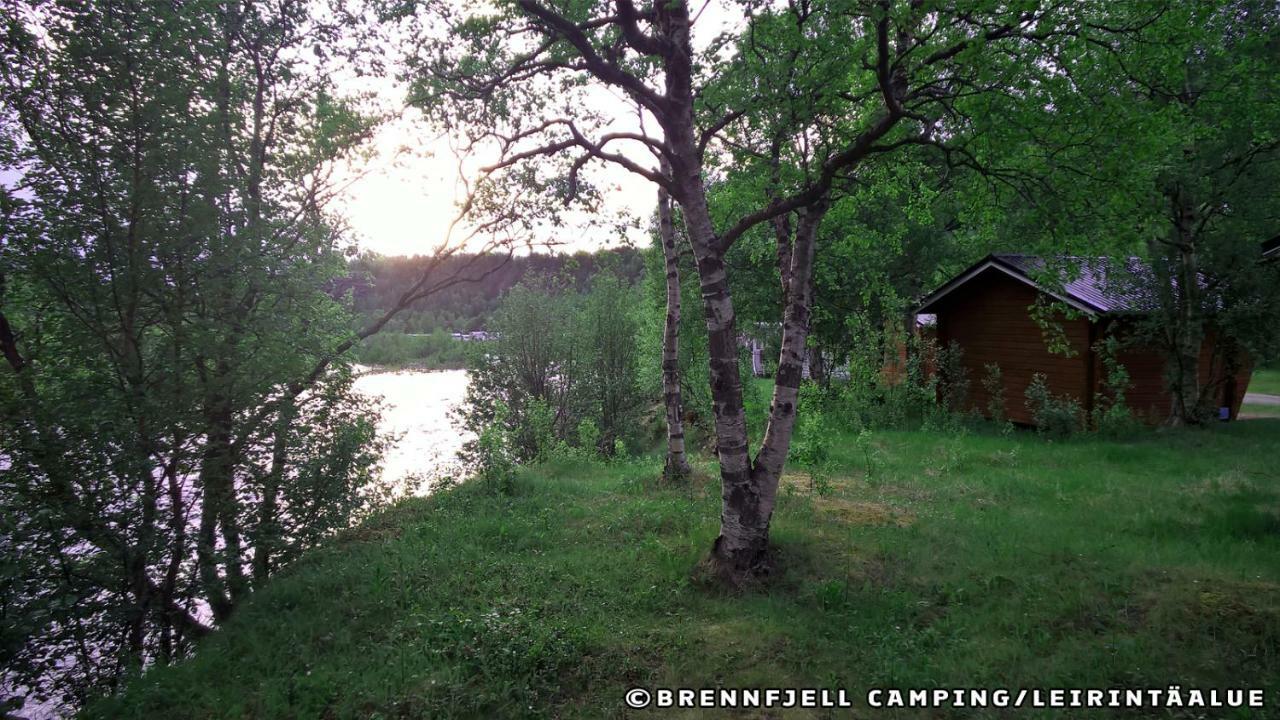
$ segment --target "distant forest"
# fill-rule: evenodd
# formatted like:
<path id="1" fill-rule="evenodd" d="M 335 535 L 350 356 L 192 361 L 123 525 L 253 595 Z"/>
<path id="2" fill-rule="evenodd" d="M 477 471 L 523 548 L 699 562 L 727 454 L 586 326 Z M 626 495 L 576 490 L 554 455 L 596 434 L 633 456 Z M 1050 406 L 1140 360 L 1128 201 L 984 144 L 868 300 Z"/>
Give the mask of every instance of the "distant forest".
<path id="1" fill-rule="evenodd" d="M 387 327 L 385 331 L 407 333 L 428 333 L 440 330 L 459 332 L 482 329 L 503 295 L 527 274 L 562 275 L 581 291 L 586 289 L 593 274 L 601 270 L 611 270 L 628 283 L 637 283 L 643 271 L 642 250 L 624 247 L 593 252 L 580 251 L 570 254 L 535 254 L 507 259 L 497 257 L 481 258 L 467 275 L 481 275 L 491 268 L 498 268 L 479 281 L 463 283 L 436 294 L 401 313 Z M 348 275 L 336 283 L 334 293 L 339 296 L 351 293 L 356 311 L 366 317 L 373 316 L 394 305 L 397 298 L 419 278 L 423 267 L 432 260 L 424 256 L 388 256 L 366 253 L 350 261 Z M 454 269 L 472 260 L 472 256 L 460 255 L 445 262 L 436 271 L 439 277 L 448 277 Z"/>

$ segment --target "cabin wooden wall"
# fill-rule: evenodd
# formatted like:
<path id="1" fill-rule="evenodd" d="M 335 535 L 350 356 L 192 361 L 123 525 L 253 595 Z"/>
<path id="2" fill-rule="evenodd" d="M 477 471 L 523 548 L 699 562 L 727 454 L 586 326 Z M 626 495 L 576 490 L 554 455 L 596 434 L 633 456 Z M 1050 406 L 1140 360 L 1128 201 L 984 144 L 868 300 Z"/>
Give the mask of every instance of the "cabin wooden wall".
<path id="1" fill-rule="evenodd" d="M 952 292 L 937 310 L 937 336 L 940 348 L 957 341 L 963 352 L 962 363 L 968 372 L 969 386 L 966 407 L 987 414 L 990 398 L 982 383 L 987 363 L 999 364 L 1003 376 L 1005 417 L 1016 423 L 1032 424 L 1032 416 L 1026 405 L 1025 391 L 1035 373 L 1043 373 L 1053 395 L 1069 395 L 1079 400 L 1086 412 L 1092 407 L 1092 399 L 1102 386 L 1106 375 L 1101 359 L 1089 347 L 1106 333 L 1124 333 L 1124 326 L 1113 322 L 1092 323 L 1089 319 L 1058 317 L 1068 345 L 1073 351 L 1071 358 L 1050 352 L 1040 327 L 1032 318 L 1028 309 L 1035 301 L 1038 291 L 997 271 L 989 271 Z M 1165 421 L 1172 403 L 1164 375 L 1164 357 L 1154 348 L 1128 348 L 1118 355 L 1129 374 L 1131 385 L 1125 396 L 1128 407 L 1145 422 L 1156 424 Z M 1205 384 L 1225 372 L 1220 359 L 1214 359 L 1217 337 L 1209 332 L 1201 350 L 1200 383 Z M 1234 378 L 1234 387 L 1229 402 L 1231 420 L 1237 417 L 1251 374 L 1247 361 Z"/>
<path id="2" fill-rule="evenodd" d="M 1165 357 L 1155 348 L 1132 347 L 1120 352 L 1118 358 L 1129 373 L 1132 386 L 1126 392 L 1126 403 L 1133 412 L 1149 424 L 1161 424 L 1168 416 L 1172 403 L 1165 375 Z M 1218 341 L 1216 333 L 1208 332 L 1202 346 L 1199 361 L 1199 380 L 1202 386 L 1223 378 L 1226 368 L 1222 366 L 1222 358 L 1214 358 Z M 1224 384 L 1219 388 L 1215 408 L 1226 402 L 1230 408 L 1230 419 L 1236 419 L 1251 376 L 1250 363 L 1246 360 L 1236 374 L 1233 388 Z M 1123 336 L 1125 329 L 1121 324 L 1107 323 L 1102 331 Z M 1104 374 L 1099 357 L 1095 375 L 1101 384 Z M 1232 390 L 1230 398 L 1225 397 L 1227 390 Z"/>
<path id="3" fill-rule="evenodd" d="M 1006 417 L 1014 422 L 1030 424 L 1033 418 L 1025 404 L 1025 392 L 1035 373 L 1044 373 L 1050 391 L 1056 395 L 1068 394 L 1079 399 L 1088 398 L 1090 329 L 1088 320 L 1060 318 L 1067 341 L 1075 353 L 1072 357 L 1049 353 L 1041 328 L 1031 317 L 1028 308 L 1036 300 L 1037 290 L 997 271 L 989 271 L 952 292 L 938 311 L 937 333 L 940 346 L 945 348 L 954 340 L 963 349 L 962 362 L 968 371 L 969 387 L 967 406 L 986 414 L 990 398 L 982 383 L 986 364 L 993 363 L 1000 366 L 1004 384 L 1004 408 Z"/>

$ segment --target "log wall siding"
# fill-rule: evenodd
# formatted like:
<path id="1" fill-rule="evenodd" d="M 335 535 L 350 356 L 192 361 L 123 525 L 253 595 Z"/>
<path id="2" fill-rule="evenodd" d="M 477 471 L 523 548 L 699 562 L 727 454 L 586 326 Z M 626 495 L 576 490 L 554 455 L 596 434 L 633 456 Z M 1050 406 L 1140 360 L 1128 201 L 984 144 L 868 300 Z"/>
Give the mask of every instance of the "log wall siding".
<path id="1" fill-rule="evenodd" d="M 1050 353 L 1041 328 L 1032 318 L 1028 309 L 1035 301 L 1038 291 L 1000 273 L 990 271 L 951 293 L 945 307 L 938 311 L 938 337 L 940 346 L 945 348 L 954 340 L 962 350 L 962 364 L 968 370 L 969 389 L 966 406 L 986 414 L 991 399 L 982 382 L 987 363 L 1000 366 L 1004 388 L 1004 411 L 1007 418 L 1018 423 L 1031 424 L 1032 416 L 1026 405 L 1025 393 L 1035 373 L 1043 373 L 1052 394 L 1083 398 L 1088 396 L 1086 383 L 1088 362 L 1089 325 L 1087 320 L 1059 318 L 1067 341 L 1073 352 L 1072 358 Z"/>
<path id="2" fill-rule="evenodd" d="M 1012 421 L 1026 425 L 1033 421 L 1024 396 L 1034 374 L 1043 373 L 1052 394 L 1075 397 L 1086 411 L 1092 407 L 1093 396 L 1103 385 L 1106 375 L 1100 358 L 1090 349 L 1091 342 L 1121 328 L 1106 319 L 1099 324 L 1084 318 L 1058 318 L 1069 347 L 1074 351 L 1071 357 L 1050 353 L 1041 328 L 1032 318 L 1029 310 L 1039 291 L 998 272 L 987 272 L 953 291 L 937 311 L 937 337 L 941 348 L 955 341 L 963 351 L 962 364 L 968 371 L 969 387 L 965 407 L 988 415 L 990 397 L 982 382 L 987 364 L 999 364 L 1003 379 L 1005 416 Z M 1155 425 L 1167 417 L 1171 402 L 1165 378 L 1163 356 L 1156 349 L 1130 348 L 1120 353 L 1119 360 L 1127 369 L 1132 385 L 1125 395 L 1128 406 L 1144 421 Z M 1202 385 L 1223 370 L 1212 366 L 1216 338 L 1209 332 L 1202 347 L 1200 376 Z M 1236 376 L 1230 404 L 1232 420 L 1237 416 L 1251 373 L 1247 364 Z"/>

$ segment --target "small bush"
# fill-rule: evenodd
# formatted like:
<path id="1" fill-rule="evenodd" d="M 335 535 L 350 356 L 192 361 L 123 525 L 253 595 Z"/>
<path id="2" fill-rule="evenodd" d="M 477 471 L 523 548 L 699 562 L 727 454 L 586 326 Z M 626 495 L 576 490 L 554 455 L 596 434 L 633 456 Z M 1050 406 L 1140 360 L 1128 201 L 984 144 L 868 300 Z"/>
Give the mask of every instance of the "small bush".
<path id="1" fill-rule="evenodd" d="M 579 447 L 587 450 L 594 454 L 598 451 L 601 437 L 601 433 L 597 424 L 591 418 L 586 418 L 581 421 L 578 426 L 578 435 Z"/>
<path id="2" fill-rule="evenodd" d="M 936 345 L 929 340 L 913 337 L 909 339 L 905 371 L 897 377 L 885 377 L 884 359 L 877 343 L 868 342 L 850 355 L 848 365 L 848 380 L 842 383 L 831 383 L 823 395 L 823 408 L 835 425 L 855 430 L 863 428 L 908 429 L 929 422 L 929 416 L 946 413 L 938 408 L 938 377 L 929 371 L 929 359 L 937 356 Z"/>
<path id="3" fill-rule="evenodd" d="M 1002 423 L 1006 421 L 1005 405 L 1006 401 L 1004 385 L 1001 368 L 997 363 L 984 364 L 984 375 L 982 381 L 982 385 L 988 396 L 987 408 L 988 418 L 996 423 Z"/>
<path id="4" fill-rule="evenodd" d="M 515 434 L 521 460 L 539 461 L 548 459 L 560 442 L 556 429 L 556 410 L 547 402 L 537 397 L 528 402 L 522 416 L 523 422 L 516 427 Z"/>
<path id="5" fill-rule="evenodd" d="M 949 346 L 939 349 L 937 356 L 937 377 L 938 399 L 944 410 L 953 413 L 963 412 L 968 398 L 970 384 L 968 369 L 963 363 L 963 349 L 953 340 Z"/>
<path id="6" fill-rule="evenodd" d="M 1055 396 L 1050 392 L 1045 375 L 1041 373 L 1036 373 L 1026 391 L 1026 406 L 1032 415 L 1034 426 L 1042 433 L 1051 437 L 1067 437 L 1080 430 L 1082 426 L 1083 411 L 1078 400 L 1067 396 Z"/>
<path id="7" fill-rule="evenodd" d="M 480 432 L 474 444 L 474 451 L 471 456 L 473 474 L 486 489 L 497 494 L 511 494 L 514 488 L 516 461 L 511 442 L 501 423 L 494 423 Z M 505 414 L 506 408 L 500 407 L 498 411 L 500 415 Z"/>
<path id="8" fill-rule="evenodd" d="M 789 456 L 792 461 L 807 468 L 815 468 L 825 465 L 830 459 L 830 435 L 826 418 L 820 410 L 801 414 L 797 421 L 797 427 L 791 443 Z"/>
<path id="9" fill-rule="evenodd" d="M 1133 415 L 1126 403 L 1126 392 L 1132 385 L 1130 376 L 1126 368 L 1116 358 L 1121 345 L 1115 337 L 1109 337 L 1096 344 L 1095 350 L 1102 363 L 1104 373 L 1102 390 L 1095 394 L 1091 420 L 1092 427 L 1101 434 L 1114 436 L 1128 434 L 1140 426 L 1140 422 Z"/>

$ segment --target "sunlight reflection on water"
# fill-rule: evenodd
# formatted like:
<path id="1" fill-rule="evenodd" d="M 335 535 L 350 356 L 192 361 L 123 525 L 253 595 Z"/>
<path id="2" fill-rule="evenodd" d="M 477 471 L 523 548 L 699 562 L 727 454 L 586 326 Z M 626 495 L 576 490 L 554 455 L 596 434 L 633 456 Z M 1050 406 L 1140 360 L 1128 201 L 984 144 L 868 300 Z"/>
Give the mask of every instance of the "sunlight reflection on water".
<path id="1" fill-rule="evenodd" d="M 380 371 L 375 368 L 359 368 L 364 371 L 355 381 L 355 389 L 385 404 L 380 430 L 400 436 L 394 446 L 388 450 L 384 459 L 383 478 L 415 495 L 429 494 L 434 477 L 456 462 L 455 455 L 470 435 L 455 425 L 449 414 L 464 398 L 469 380 L 465 370 L 420 371 L 416 370 Z"/>

